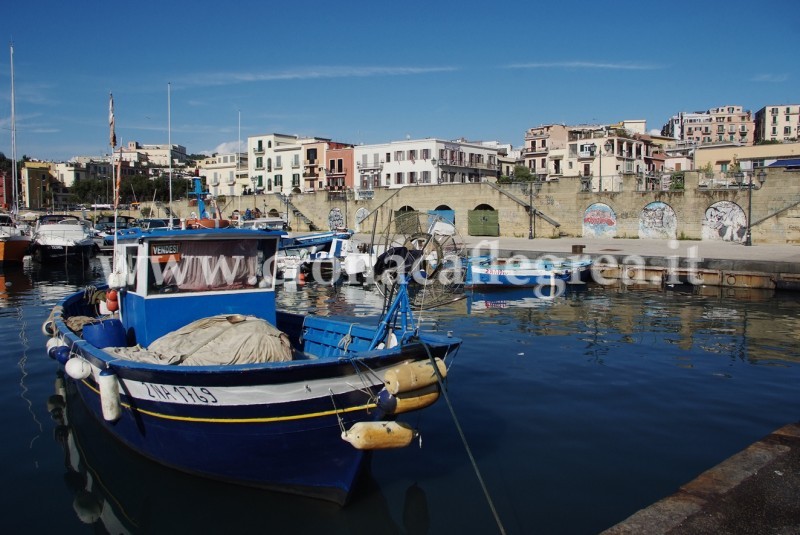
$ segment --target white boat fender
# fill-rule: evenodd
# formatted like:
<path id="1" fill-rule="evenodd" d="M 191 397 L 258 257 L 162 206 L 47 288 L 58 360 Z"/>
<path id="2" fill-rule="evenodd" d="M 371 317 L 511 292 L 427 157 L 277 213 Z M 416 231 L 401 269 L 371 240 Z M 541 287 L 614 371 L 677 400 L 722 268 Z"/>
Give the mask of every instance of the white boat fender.
<path id="1" fill-rule="evenodd" d="M 119 385 L 116 374 L 110 370 L 106 369 L 99 372 L 98 380 L 103 418 L 108 421 L 115 421 L 119 419 L 121 415 L 121 405 L 119 391 Z"/>
<path id="2" fill-rule="evenodd" d="M 391 368 L 384 373 L 384 380 L 385 386 L 389 393 L 394 394 L 420 389 L 438 382 L 438 376 L 429 360 L 421 361 L 407 362 Z M 436 365 L 442 378 L 446 377 L 447 370 L 445 364 L 440 358 L 435 358 Z"/>
<path id="3" fill-rule="evenodd" d="M 48 318 L 42 325 L 42 333 L 46 336 L 54 336 L 56 331 L 55 332 L 55 328 L 54 319 Z"/>
<path id="4" fill-rule="evenodd" d="M 90 364 L 84 359 L 79 357 L 70 359 L 65 365 L 65 371 L 72 379 L 79 380 L 86 379 L 91 373 L 92 369 Z"/>
<path id="5" fill-rule="evenodd" d="M 112 271 L 109 275 L 107 280 L 109 289 L 119 290 L 125 287 L 125 278 L 124 274 L 116 271 Z"/>
<path id="6" fill-rule="evenodd" d="M 387 413 L 393 415 L 400 414 L 424 408 L 434 403 L 439 398 L 440 392 L 438 383 L 429 385 L 429 386 L 419 389 L 394 395 L 384 388 L 378 394 L 377 403 L 379 407 Z"/>
<path id="7" fill-rule="evenodd" d="M 407 424 L 393 421 L 379 421 L 375 422 L 357 422 L 348 430 L 342 433 L 342 439 L 349 443 L 358 450 L 386 449 L 404 447 L 408 446 L 417 435 L 416 431 Z"/>

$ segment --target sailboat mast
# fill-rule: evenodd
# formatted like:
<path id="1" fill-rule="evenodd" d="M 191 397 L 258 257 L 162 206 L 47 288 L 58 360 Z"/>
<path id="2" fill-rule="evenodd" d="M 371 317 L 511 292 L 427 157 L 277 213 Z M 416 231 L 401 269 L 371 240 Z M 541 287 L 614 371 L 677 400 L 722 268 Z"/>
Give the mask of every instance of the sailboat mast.
<path id="1" fill-rule="evenodd" d="M 11 145 L 12 149 L 11 153 L 12 161 L 12 198 L 14 205 L 12 209 L 12 213 L 17 213 L 18 209 L 17 202 L 18 197 L 17 170 L 16 139 L 15 106 L 15 92 L 14 69 L 14 52 L 13 41 L 10 45 L 11 90 Z M 8 204 L 6 189 L 4 184 L 3 191 L 3 198 L 4 204 Z"/>
<path id="2" fill-rule="evenodd" d="M 173 216 L 171 204 L 172 200 L 172 155 L 171 132 L 171 83 L 168 81 L 168 148 L 169 170 L 169 201 L 168 205 L 169 207 L 169 223 L 168 228 L 172 229 L 173 223 Z"/>

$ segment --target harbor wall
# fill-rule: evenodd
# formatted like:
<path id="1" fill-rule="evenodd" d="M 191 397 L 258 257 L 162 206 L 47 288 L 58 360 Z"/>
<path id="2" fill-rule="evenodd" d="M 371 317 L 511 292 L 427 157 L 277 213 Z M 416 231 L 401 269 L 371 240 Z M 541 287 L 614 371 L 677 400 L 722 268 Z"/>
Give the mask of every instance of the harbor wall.
<path id="1" fill-rule="evenodd" d="M 295 231 L 309 230 L 309 221 L 318 229 L 328 229 L 332 210 L 351 228 L 368 233 L 374 228 L 381 233 L 389 223 L 392 214 L 402 210 L 453 210 L 458 233 L 470 237 L 469 211 L 484 210 L 497 216 L 499 237 L 547 237 L 618 238 L 745 241 L 748 211 L 752 213 L 751 239 L 753 243 L 800 244 L 800 173 L 792 170 L 769 170 L 763 186 L 756 179 L 750 198 L 747 186 L 703 187 L 700 173 L 686 172 L 683 190 L 639 190 L 635 175 L 624 175 L 620 191 L 583 191 L 579 178 L 568 178 L 544 182 L 539 192 L 531 192 L 527 183 L 500 185 L 492 183 L 417 185 L 394 189 L 376 189 L 370 199 L 361 199 L 353 192 L 330 199 L 326 191 L 293 195 L 289 206 L 279 194 L 267 194 L 230 201 L 223 209 L 224 216 L 229 216 L 237 203 L 250 208 L 257 206 L 263 212 L 288 217 L 290 224 Z M 192 210 L 183 203 L 174 203 L 174 212 L 183 218 Z M 527 208 L 529 202 L 535 208 L 534 215 Z"/>

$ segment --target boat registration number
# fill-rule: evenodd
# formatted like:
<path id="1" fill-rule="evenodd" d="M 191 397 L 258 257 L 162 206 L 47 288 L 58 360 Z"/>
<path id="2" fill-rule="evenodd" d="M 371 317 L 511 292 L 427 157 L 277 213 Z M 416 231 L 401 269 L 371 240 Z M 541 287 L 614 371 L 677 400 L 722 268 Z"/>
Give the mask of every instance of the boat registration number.
<path id="1" fill-rule="evenodd" d="M 485 274 L 490 275 L 506 275 L 509 273 L 505 270 L 498 269 L 494 269 L 488 268 L 490 269 L 485 269 Z"/>
<path id="2" fill-rule="evenodd" d="M 166 255 L 177 254 L 179 251 L 179 245 L 176 243 L 171 243 L 169 244 L 156 244 L 152 245 L 152 255 Z"/>

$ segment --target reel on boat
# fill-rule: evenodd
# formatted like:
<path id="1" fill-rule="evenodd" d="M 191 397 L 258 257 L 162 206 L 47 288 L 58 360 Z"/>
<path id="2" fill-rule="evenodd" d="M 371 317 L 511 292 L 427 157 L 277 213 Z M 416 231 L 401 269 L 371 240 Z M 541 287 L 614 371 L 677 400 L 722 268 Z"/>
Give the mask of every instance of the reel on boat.
<path id="1" fill-rule="evenodd" d="M 412 307 L 419 309 L 435 307 L 463 297 L 463 283 L 465 251 L 464 242 L 454 225 L 440 216 L 423 212 L 409 211 L 397 213 L 389 223 L 383 233 L 374 240 L 384 251 L 377 259 L 373 272 L 375 282 L 380 292 L 388 299 L 393 293 L 393 287 L 401 280 L 408 285 L 409 300 Z"/>

